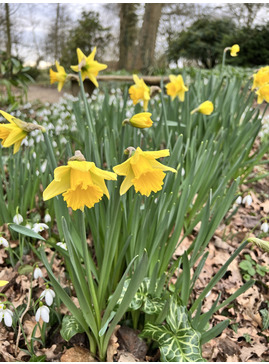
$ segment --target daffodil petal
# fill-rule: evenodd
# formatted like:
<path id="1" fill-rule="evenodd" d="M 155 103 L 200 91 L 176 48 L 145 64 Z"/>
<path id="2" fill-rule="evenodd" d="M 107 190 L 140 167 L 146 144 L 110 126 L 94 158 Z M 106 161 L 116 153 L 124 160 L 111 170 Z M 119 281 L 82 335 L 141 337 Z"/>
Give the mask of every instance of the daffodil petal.
<path id="1" fill-rule="evenodd" d="M 124 175 L 125 177 L 128 173 L 130 168 L 130 159 L 127 159 L 126 161 L 118 165 L 113 167 L 113 171 L 117 174 L 120 175 Z"/>
<path id="2" fill-rule="evenodd" d="M 23 139 L 27 136 L 27 132 L 23 130 L 18 127 L 16 129 L 15 127 L 6 139 L 3 145 L 4 147 L 8 147 L 12 145 L 18 141 Z"/>
<path id="3" fill-rule="evenodd" d="M 120 195 L 122 195 L 126 193 L 133 184 L 133 181 L 134 175 L 130 167 L 130 171 L 126 176 L 124 180 L 121 185 L 120 190 Z"/>

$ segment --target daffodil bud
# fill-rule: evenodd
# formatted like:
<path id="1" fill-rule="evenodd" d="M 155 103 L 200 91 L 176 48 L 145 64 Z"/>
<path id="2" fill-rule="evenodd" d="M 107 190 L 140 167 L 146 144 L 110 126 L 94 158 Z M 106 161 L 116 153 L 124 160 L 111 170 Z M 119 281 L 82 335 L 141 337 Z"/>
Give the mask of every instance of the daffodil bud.
<path id="1" fill-rule="evenodd" d="M 212 102 L 207 100 L 201 104 L 195 109 L 191 111 L 191 114 L 194 114 L 195 112 L 199 112 L 205 115 L 209 115 L 213 112 L 214 108 L 214 106 Z"/>
<path id="2" fill-rule="evenodd" d="M 133 115 L 129 120 L 129 124 L 134 127 L 142 129 L 151 127 L 153 123 L 151 119 L 150 118 L 152 114 L 147 112 L 143 112 Z"/>
<path id="3" fill-rule="evenodd" d="M 230 54 L 232 57 L 236 57 L 238 52 L 240 51 L 240 48 L 238 44 L 234 44 L 230 49 L 232 50 L 230 50 Z"/>

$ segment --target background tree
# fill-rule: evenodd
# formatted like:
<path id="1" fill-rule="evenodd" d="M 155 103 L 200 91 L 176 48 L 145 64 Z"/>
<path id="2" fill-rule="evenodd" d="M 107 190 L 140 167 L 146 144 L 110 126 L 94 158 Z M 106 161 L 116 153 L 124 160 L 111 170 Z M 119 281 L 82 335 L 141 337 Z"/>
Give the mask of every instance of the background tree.
<path id="1" fill-rule="evenodd" d="M 99 13 L 91 11 L 82 11 L 81 17 L 78 21 L 76 26 L 69 30 L 67 37 L 68 41 L 63 47 L 61 56 L 60 61 L 62 65 L 68 68 L 71 65 L 77 64 L 77 56 L 76 49 L 80 48 L 84 54 L 89 55 L 96 45 L 98 52 L 98 58 L 99 62 L 102 62 L 106 48 L 109 44 L 112 37 L 109 27 L 103 27 L 101 23 Z"/>
<path id="2" fill-rule="evenodd" d="M 252 28 L 246 26 L 241 28 L 236 32 L 230 36 L 226 36 L 224 39 L 224 46 L 230 45 L 236 43 L 240 45 L 240 52 L 238 57 L 226 57 L 226 63 L 228 63 L 239 66 L 244 66 L 253 67 L 268 64 L 269 54 L 268 42 L 269 36 L 269 22 L 264 26 L 258 25 Z"/>
<path id="3" fill-rule="evenodd" d="M 131 3 L 123 3 L 118 5 L 119 7 L 120 26 L 119 41 L 119 56 L 118 69 L 124 69 L 132 71 L 133 67 L 133 63 L 134 51 L 135 43 L 137 39 L 138 28 L 137 27 L 138 20 L 137 9 L 139 8 L 139 4 Z"/>
<path id="4" fill-rule="evenodd" d="M 145 73 L 149 71 L 150 67 L 154 66 L 155 56 L 155 50 L 156 42 L 163 4 L 160 3 L 156 4 L 146 3 L 145 8 L 142 27 L 140 31 L 139 43 L 135 59 L 136 59 L 135 68 L 136 69 Z"/>
<path id="5" fill-rule="evenodd" d="M 168 60 L 177 62 L 180 57 L 197 61 L 207 68 L 213 68 L 222 57 L 223 47 L 223 40 L 225 36 L 229 36 L 235 32 L 236 28 L 232 20 L 228 18 L 224 19 L 213 19 L 203 18 L 194 22 L 187 30 L 180 33 L 176 33 L 169 43 L 168 50 Z"/>

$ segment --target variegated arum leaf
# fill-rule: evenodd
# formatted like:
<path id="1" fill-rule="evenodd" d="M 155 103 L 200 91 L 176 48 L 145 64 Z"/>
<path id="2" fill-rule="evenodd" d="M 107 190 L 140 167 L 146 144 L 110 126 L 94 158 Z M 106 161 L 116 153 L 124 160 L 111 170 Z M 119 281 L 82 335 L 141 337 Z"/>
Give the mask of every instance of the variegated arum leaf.
<path id="1" fill-rule="evenodd" d="M 161 361 L 168 362 L 194 362 L 205 361 L 202 357 L 201 352 L 200 337 L 200 333 L 192 328 L 189 322 L 186 308 L 183 306 L 179 306 L 175 301 L 171 301 L 170 310 L 165 325 L 156 325 L 149 323 L 146 324 L 141 336 L 150 338 L 158 343 L 161 354 Z"/>
<path id="2" fill-rule="evenodd" d="M 74 316 L 69 315 L 65 315 L 63 318 L 62 323 L 62 327 L 60 331 L 60 333 L 62 337 L 65 341 L 69 341 L 75 334 L 84 332 L 84 330 L 81 326 L 76 320 Z"/>

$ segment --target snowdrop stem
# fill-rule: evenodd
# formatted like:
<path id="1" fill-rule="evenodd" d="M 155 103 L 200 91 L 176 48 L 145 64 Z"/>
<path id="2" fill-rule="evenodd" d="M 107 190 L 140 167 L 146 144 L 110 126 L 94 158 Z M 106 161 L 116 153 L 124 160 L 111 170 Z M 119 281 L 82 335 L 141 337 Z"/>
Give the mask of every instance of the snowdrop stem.
<path id="1" fill-rule="evenodd" d="M 32 296 L 32 287 L 33 273 L 31 277 L 29 292 L 28 295 L 27 305 L 21 316 L 18 320 L 19 324 L 18 333 L 16 341 L 15 350 L 15 356 L 19 355 L 18 354 L 18 348 L 21 332 L 22 332 L 25 339 L 25 341 L 29 351 L 31 352 L 31 347 L 28 342 L 22 326 L 22 324 L 23 318 L 28 311 L 29 310 Z"/>

